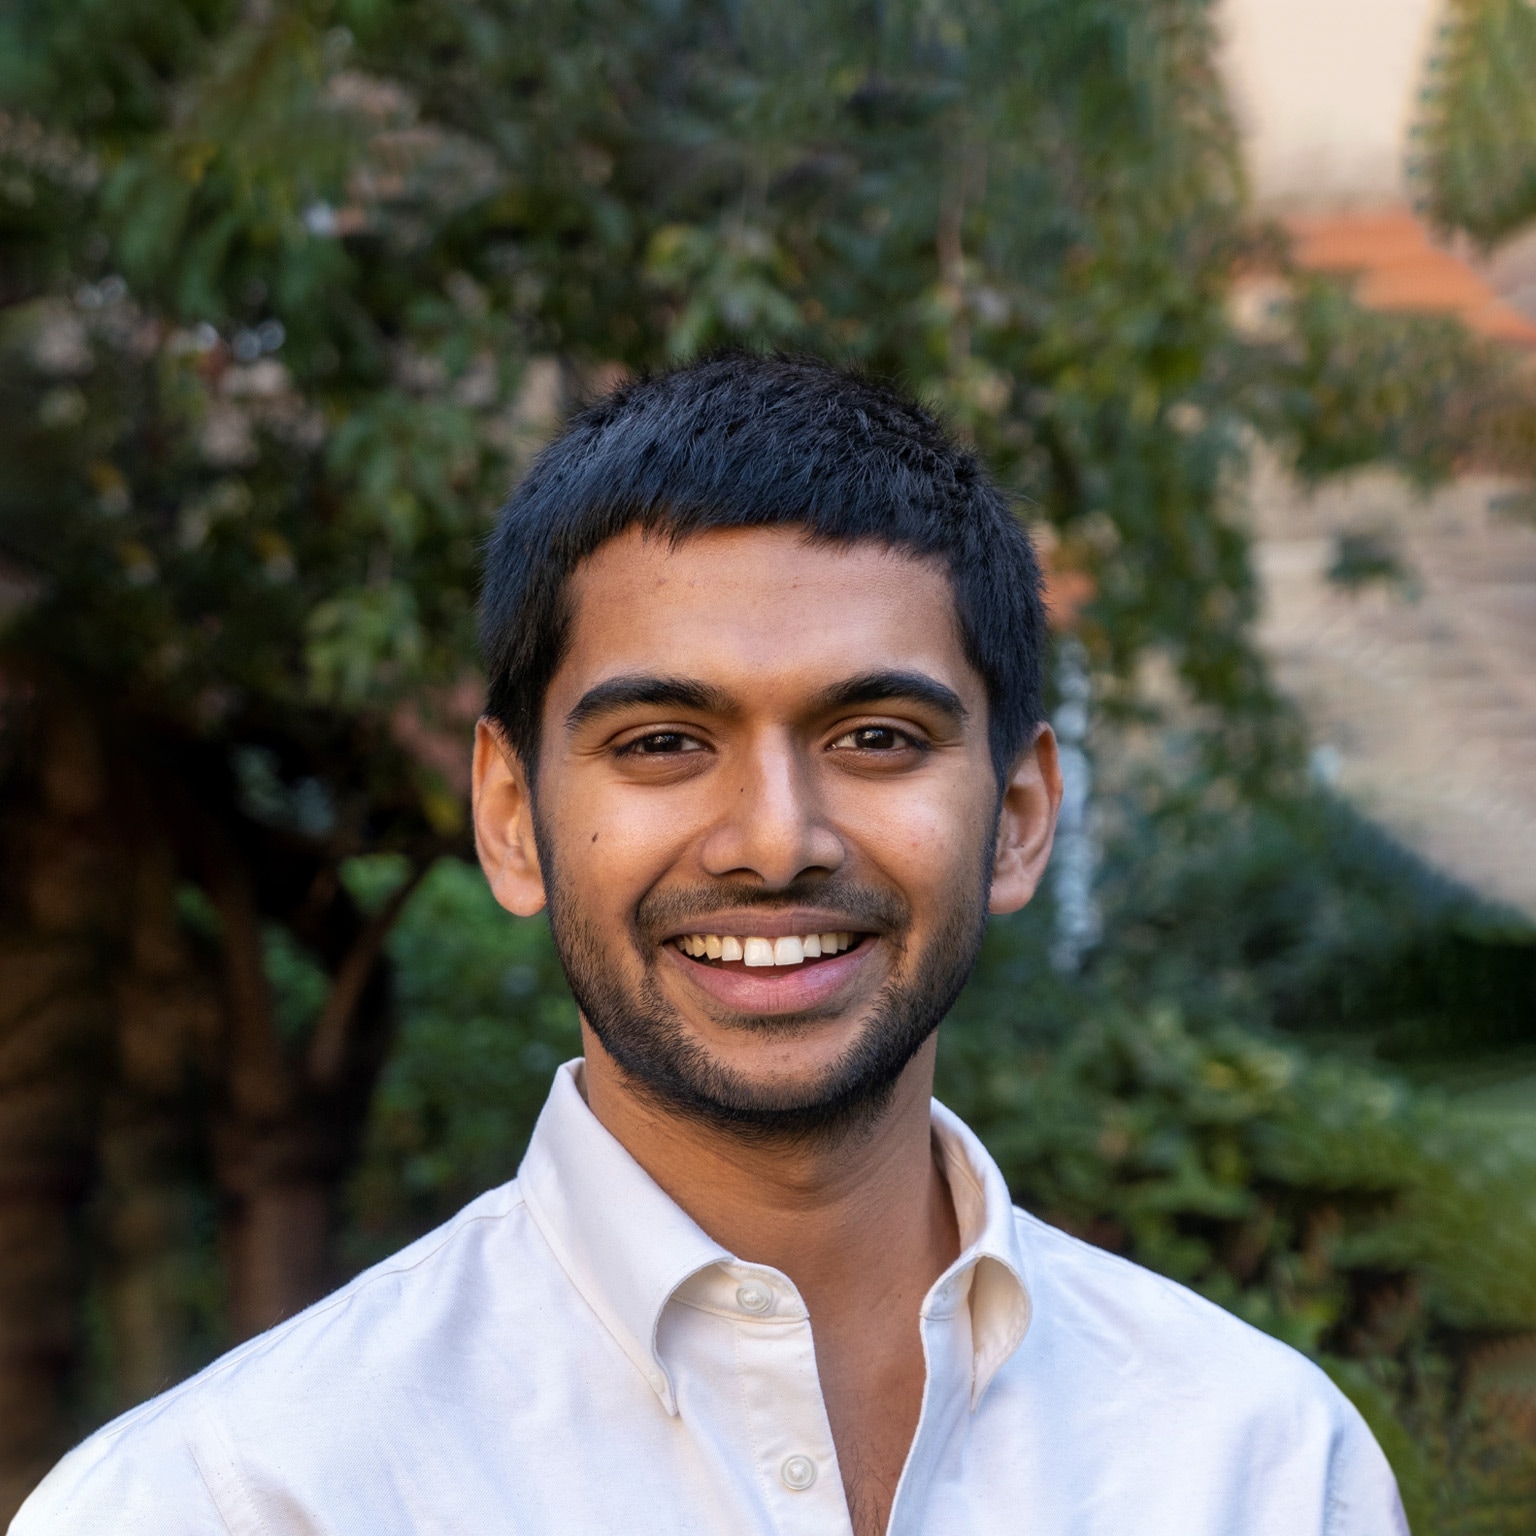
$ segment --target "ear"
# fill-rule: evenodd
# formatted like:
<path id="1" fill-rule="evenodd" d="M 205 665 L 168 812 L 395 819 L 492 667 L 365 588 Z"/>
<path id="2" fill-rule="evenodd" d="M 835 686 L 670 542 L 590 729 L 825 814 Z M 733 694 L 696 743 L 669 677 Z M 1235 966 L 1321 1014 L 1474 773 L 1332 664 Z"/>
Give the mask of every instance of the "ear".
<path id="1" fill-rule="evenodd" d="M 988 910 L 996 915 L 1017 911 L 1032 899 L 1049 859 L 1062 793 L 1056 739 L 1049 725 L 1039 725 L 1033 741 L 1018 757 L 1003 788 Z"/>
<path id="2" fill-rule="evenodd" d="M 477 722 L 473 769 L 473 813 L 478 857 L 494 896 L 505 909 L 519 916 L 533 916 L 545 906 L 546 894 L 535 840 L 532 800 L 523 764 L 495 723 L 484 716 Z"/>

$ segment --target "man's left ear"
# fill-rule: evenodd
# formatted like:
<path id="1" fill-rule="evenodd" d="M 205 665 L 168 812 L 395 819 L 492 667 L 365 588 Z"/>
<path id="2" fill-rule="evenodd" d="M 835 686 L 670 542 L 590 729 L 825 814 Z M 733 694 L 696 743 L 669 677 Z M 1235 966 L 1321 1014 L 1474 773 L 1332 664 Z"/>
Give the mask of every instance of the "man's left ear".
<path id="1" fill-rule="evenodd" d="M 1033 897 L 1049 858 L 1062 794 L 1062 784 L 1055 735 L 1049 726 L 1041 723 L 1032 742 L 1020 754 L 1004 784 L 992 874 L 989 909 L 994 915 L 1015 912 L 1025 906 Z"/>

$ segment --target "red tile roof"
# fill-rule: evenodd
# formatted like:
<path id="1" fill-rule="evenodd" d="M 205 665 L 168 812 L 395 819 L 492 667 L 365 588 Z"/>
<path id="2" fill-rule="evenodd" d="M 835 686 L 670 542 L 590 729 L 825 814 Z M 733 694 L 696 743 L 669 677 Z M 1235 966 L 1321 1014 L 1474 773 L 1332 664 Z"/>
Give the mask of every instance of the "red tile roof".
<path id="1" fill-rule="evenodd" d="M 1507 343 L 1536 348 L 1536 324 L 1501 298 L 1467 260 L 1433 243 L 1425 226 L 1406 209 L 1373 212 L 1294 216 L 1284 222 L 1294 241 L 1295 259 L 1306 270 L 1358 273 L 1355 296 L 1368 307 L 1386 311 L 1455 314 L 1476 332 Z"/>

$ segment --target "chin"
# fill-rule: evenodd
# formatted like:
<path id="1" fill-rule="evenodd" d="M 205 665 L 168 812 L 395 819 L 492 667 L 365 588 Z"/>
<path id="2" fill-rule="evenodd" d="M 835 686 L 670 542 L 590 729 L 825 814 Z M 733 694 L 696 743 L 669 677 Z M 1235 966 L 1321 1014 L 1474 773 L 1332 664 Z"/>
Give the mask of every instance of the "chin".
<path id="1" fill-rule="evenodd" d="M 624 1049 L 624 1041 L 605 1046 L 634 1085 L 660 1106 L 752 1142 L 826 1142 L 838 1140 L 873 1125 L 890 1102 L 900 1076 L 927 1037 L 897 1044 L 874 1028 L 850 1024 L 811 1047 L 786 1050 L 782 1037 L 755 1049 L 711 1052 L 696 1038 L 675 1040 L 663 1060 L 648 1051 L 639 1060 Z"/>

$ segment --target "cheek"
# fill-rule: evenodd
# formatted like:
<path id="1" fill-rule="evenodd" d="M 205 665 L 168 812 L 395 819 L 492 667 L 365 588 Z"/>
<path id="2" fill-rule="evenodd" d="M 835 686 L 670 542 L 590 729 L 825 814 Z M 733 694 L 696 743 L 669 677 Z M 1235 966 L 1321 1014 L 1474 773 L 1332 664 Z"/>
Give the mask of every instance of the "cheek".
<path id="1" fill-rule="evenodd" d="M 990 853 L 995 795 L 990 775 L 982 786 L 968 776 L 933 782 L 911 782 L 878 795 L 852 793 L 843 796 L 839 819 L 848 836 L 913 903 L 914 917 L 925 918 L 922 909 L 926 902 L 947 902 L 958 881 L 972 882 L 984 853 Z"/>
<path id="2" fill-rule="evenodd" d="M 626 910 L 675 863 L 690 837 L 682 808 L 661 795 L 627 786 L 583 785 L 579 775 L 569 775 L 557 804 L 551 807 L 550 823 L 559 828 L 558 856 L 565 878 L 578 886 L 583 902 L 602 910 Z"/>

